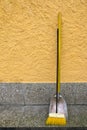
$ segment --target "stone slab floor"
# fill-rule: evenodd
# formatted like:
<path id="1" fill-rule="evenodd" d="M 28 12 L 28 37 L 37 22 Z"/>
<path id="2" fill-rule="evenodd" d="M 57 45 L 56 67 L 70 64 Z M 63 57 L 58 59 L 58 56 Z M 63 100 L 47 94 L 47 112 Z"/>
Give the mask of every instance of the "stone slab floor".
<path id="1" fill-rule="evenodd" d="M 55 92 L 56 84 L 54 83 L 1 83 L 0 86 L 0 126 L 3 127 L 46 127 L 45 122 L 48 115 L 49 106 L 50 98 L 54 96 Z M 86 127 L 87 125 L 87 83 L 62 83 L 61 86 L 61 92 L 64 97 L 64 98 L 68 105 L 68 118 L 67 127 L 74 127 L 72 126 L 81 127 Z"/>

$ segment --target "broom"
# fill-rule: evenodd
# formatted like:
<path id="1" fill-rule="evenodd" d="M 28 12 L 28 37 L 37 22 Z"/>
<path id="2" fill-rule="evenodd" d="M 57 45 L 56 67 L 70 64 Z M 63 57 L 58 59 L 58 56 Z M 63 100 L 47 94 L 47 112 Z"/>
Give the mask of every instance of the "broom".
<path id="1" fill-rule="evenodd" d="M 59 13 L 58 16 L 58 22 L 57 37 L 57 74 L 56 79 L 57 77 L 56 82 L 56 94 L 52 100 L 50 101 L 49 114 L 48 119 L 47 117 L 46 124 L 49 125 L 66 125 L 67 116 L 68 116 L 67 110 L 67 106 L 65 101 L 63 97 L 61 96 L 60 91 L 60 50 L 61 36 L 60 38 L 61 34 L 61 13 Z"/>

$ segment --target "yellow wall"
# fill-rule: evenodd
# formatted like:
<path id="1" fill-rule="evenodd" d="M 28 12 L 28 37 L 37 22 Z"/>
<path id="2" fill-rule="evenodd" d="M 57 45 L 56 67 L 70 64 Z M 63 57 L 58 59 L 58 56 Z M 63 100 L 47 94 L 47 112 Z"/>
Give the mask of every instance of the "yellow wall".
<path id="1" fill-rule="evenodd" d="M 57 15 L 60 10 L 62 13 L 62 39 L 61 62 L 61 82 L 82 82 L 87 81 L 87 0 L 0 0 L 0 82 L 55 82 L 56 76 L 56 37 L 57 19 Z"/>

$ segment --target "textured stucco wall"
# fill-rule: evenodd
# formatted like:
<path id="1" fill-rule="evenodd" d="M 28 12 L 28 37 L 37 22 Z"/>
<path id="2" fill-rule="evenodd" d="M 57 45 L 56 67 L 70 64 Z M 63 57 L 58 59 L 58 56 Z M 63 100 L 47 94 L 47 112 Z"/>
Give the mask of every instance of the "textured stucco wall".
<path id="1" fill-rule="evenodd" d="M 56 76 L 56 37 L 57 19 L 57 15 L 60 10 L 62 13 L 62 39 L 61 62 L 61 82 L 82 82 L 87 81 L 87 0 L 0 0 L 0 82 L 15 82 L 55 82 Z"/>

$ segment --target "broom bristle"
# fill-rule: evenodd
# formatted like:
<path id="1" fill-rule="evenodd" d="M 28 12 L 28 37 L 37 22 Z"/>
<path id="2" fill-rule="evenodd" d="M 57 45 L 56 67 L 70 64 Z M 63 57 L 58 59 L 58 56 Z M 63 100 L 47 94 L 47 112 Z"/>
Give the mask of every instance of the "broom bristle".
<path id="1" fill-rule="evenodd" d="M 46 121 L 46 125 L 66 125 L 66 118 L 65 117 L 63 118 L 52 117 L 48 117 Z"/>

